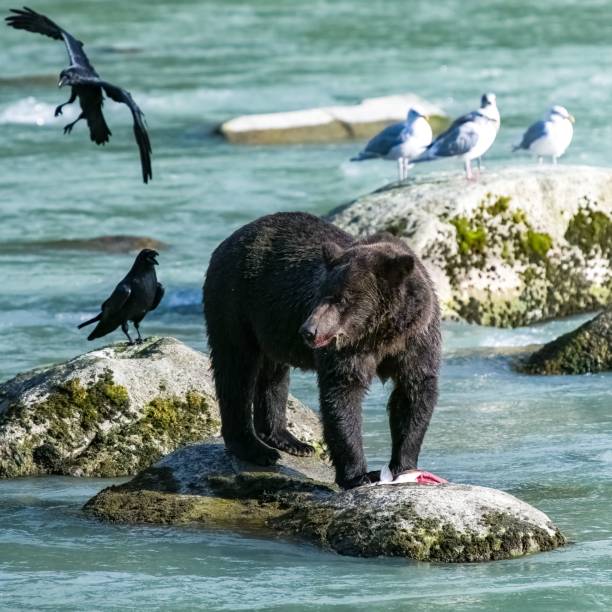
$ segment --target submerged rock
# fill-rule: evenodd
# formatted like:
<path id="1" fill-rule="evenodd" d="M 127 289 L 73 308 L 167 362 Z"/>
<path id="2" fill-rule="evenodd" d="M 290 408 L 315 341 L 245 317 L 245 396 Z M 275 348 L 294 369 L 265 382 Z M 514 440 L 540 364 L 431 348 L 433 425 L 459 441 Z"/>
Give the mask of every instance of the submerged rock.
<path id="1" fill-rule="evenodd" d="M 445 316 L 485 325 L 512 327 L 596 309 L 606 304 L 612 295 L 612 169 L 569 166 L 539 166 L 533 165 L 485 172 L 478 182 L 468 182 L 459 173 L 418 175 L 402 183 L 395 183 L 331 212 L 327 219 L 358 237 L 377 231 L 387 231 L 404 238 L 424 260 L 435 280 Z"/>
<path id="2" fill-rule="evenodd" d="M 482 487 L 452 484 L 433 486 L 405 484 L 363 487 L 340 493 L 333 483 L 333 471 L 325 461 L 315 457 L 299 458 L 282 453 L 280 465 L 264 468 L 250 465 L 227 455 L 220 440 L 211 441 L 185 447 L 166 457 L 127 483 L 105 489 L 87 503 L 84 510 L 100 519 L 120 522 L 174 524 L 197 523 L 207 527 L 255 531 L 261 535 L 281 534 L 291 538 L 297 537 L 345 555 L 362 556 L 399 556 L 417 560 L 453 562 L 505 559 L 539 551 L 551 550 L 565 543 L 564 537 L 545 514 L 506 493 Z"/>
<path id="3" fill-rule="evenodd" d="M 546 344 L 518 365 L 518 370 L 532 374 L 556 375 L 567 374 L 580 374 L 612 371 L 612 310 L 607 310 L 578 328 Z"/>
<path id="4" fill-rule="evenodd" d="M 117 344 L 90 352 L 64 363 L 21 374 L 0 386 L 0 478 L 46 474 L 111 477 L 137 473 L 178 447 L 220 433 L 220 419 L 207 357 L 172 338 L 152 338 L 139 345 Z M 318 417 L 311 411 L 291 397 L 288 415 L 292 432 L 306 441 L 317 444 L 321 438 Z"/>
<path id="5" fill-rule="evenodd" d="M 21 253 L 36 250 L 64 250 L 87 251 L 115 253 L 128 253 L 147 248 L 160 251 L 168 248 L 168 244 L 150 237 L 126 235 L 112 235 L 83 239 L 67 239 L 5 243 L 0 246 L 0 252 Z"/>
<path id="6" fill-rule="evenodd" d="M 356 105 L 325 107 L 286 112 L 240 116 L 223 123 L 217 130 L 230 142 L 246 144 L 286 144 L 324 142 L 352 139 L 368 139 L 391 123 L 405 120 L 409 108 L 416 104 L 427 113 L 434 133 L 438 133 L 448 126 L 449 120 L 445 113 L 438 107 L 412 94 L 399 95 L 367 99 Z"/>

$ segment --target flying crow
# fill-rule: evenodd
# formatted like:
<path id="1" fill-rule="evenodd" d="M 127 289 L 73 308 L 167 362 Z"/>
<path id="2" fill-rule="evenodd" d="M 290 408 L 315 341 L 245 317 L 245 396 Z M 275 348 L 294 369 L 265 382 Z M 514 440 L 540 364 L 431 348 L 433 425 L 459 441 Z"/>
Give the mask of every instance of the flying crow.
<path id="1" fill-rule="evenodd" d="M 131 269 L 123 279 L 116 287 L 111 295 L 101 306 L 102 313 L 80 324 L 79 329 L 95 322 L 99 322 L 87 339 L 91 340 L 102 337 L 120 327 L 127 337 L 130 344 L 134 344 L 128 332 L 128 322 L 132 321 L 137 332 L 138 336 L 137 342 L 142 342 L 139 325 L 147 313 L 155 309 L 159 304 L 164 294 L 164 288 L 157 280 L 154 266 L 158 264 L 156 251 L 149 249 L 143 249 L 138 255 Z"/>
<path id="2" fill-rule="evenodd" d="M 90 132 L 91 140 L 99 145 L 108 142 L 111 132 L 106 123 L 102 112 L 103 92 L 113 101 L 126 104 L 132 113 L 134 133 L 140 152 L 143 180 L 146 184 L 152 178 L 151 155 L 152 151 L 150 141 L 144 123 L 143 113 L 134 101 L 129 92 L 100 78 L 84 52 L 82 43 L 47 17 L 24 6 L 23 10 L 11 9 L 12 15 L 5 18 L 8 26 L 48 36 L 57 40 L 63 40 L 67 48 L 70 65 L 60 73 L 59 87 L 71 85 L 71 94 L 69 100 L 55 109 L 55 116 L 61 115 L 63 106 L 73 103 L 78 96 L 82 112 L 75 121 L 65 126 L 64 133 L 69 133 L 79 120 L 86 119 Z"/>

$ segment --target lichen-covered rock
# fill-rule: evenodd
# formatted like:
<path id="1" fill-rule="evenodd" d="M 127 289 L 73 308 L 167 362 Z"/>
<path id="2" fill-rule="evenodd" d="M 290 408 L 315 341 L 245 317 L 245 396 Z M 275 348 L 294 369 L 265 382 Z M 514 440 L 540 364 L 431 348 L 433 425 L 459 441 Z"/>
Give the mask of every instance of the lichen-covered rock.
<path id="1" fill-rule="evenodd" d="M 612 310 L 607 310 L 578 328 L 546 344 L 523 361 L 519 362 L 518 369 L 526 373 L 550 375 L 595 373 L 605 371 L 612 371 Z"/>
<path id="2" fill-rule="evenodd" d="M 398 95 L 366 99 L 356 105 L 314 108 L 294 111 L 240 116 L 227 121 L 217 129 L 230 142 L 246 144 L 284 144 L 326 142 L 348 139 L 368 139 L 391 123 L 404 120 L 410 107 L 417 105 L 427 114 L 434 133 L 438 133 L 448 126 L 450 120 L 440 108 L 412 94 Z"/>
<path id="3" fill-rule="evenodd" d="M 256 531 L 261 535 L 281 534 L 287 537 L 304 539 L 342 554 L 357 556 L 398 556 L 419 560 L 454 562 L 505 559 L 539 551 L 551 550 L 565 543 L 564 537 L 546 515 L 507 493 L 487 488 L 465 485 L 375 485 L 340 493 L 333 483 L 333 469 L 323 460 L 315 457 L 297 458 L 284 453 L 278 466 L 262 468 L 239 461 L 225 452 L 219 440 L 185 447 L 166 457 L 127 483 L 105 489 L 87 503 L 84 510 L 103 520 L 133 523 L 185 524 L 195 522 L 204 526 Z"/>
<path id="4" fill-rule="evenodd" d="M 569 166 L 523 166 L 485 172 L 478 182 L 468 182 L 459 173 L 418 175 L 403 183 L 395 183 L 331 212 L 327 219 L 357 236 L 384 230 L 404 238 L 424 260 L 435 280 L 445 316 L 481 324 L 505 327 L 515 326 L 596 309 L 607 303 L 612 294 L 612 171 L 607 169 Z"/>
<path id="5" fill-rule="evenodd" d="M 220 420 L 207 357 L 172 338 L 151 338 L 142 344 L 130 346 L 120 343 L 90 352 L 64 363 L 21 374 L 0 386 L 0 478 L 45 474 L 59 474 L 110 477 L 137 473 L 178 447 L 220 433 Z M 306 441 L 320 445 L 321 436 L 318 417 L 292 397 L 289 403 L 288 417 L 292 431 Z"/>

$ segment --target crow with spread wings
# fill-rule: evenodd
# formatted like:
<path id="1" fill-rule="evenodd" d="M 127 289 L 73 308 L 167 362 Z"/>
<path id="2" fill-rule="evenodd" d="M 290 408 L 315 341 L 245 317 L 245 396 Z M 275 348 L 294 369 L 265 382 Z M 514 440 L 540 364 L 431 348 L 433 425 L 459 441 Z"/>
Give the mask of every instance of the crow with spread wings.
<path id="1" fill-rule="evenodd" d="M 108 142 L 111 134 L 102 112 L 103 92 L 113 101 L 127 105 L 132 113 L 134 134 L 140 151 L 143 181 L 147 183 L 152 178 L 151 155 L 152 151 L 150 141 L 144 123 L 143 113 L 134 101 L 129 92 L 102 79 L 92 66 L 83 49 L 83 44 L 68 32 L 57 25 L 47 17 L 24 6 L 23 10 L 11 9 L 12 14 L 4 19 L 11 27 L 45 35 L 57 40 L 63 40 L 67 49 L 70 65 L 60 73 L 59 87 L 71 86 L 70 99 L 56 108 L 55 116 L 61 115 L 63 106 L 73 103 L 78 97 L 82 112 L 75 121 L 65 126 L 64 132 L 68 134 L 80 119 L 86 119 L 90 132 L 91 140 L 99 145 Z"/>

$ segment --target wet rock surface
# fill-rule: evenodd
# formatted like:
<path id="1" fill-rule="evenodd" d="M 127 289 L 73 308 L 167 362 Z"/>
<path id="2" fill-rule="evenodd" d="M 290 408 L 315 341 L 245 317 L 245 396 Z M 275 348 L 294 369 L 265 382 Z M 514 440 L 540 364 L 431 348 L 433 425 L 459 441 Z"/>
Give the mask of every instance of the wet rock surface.
<path id="1" fill-rule="evenodd" d="M 612 310 L 607 310 L 585 323 L 575 330 L 561 336 L 543 346 L 526 358 L 518 363 L 517 369 L 526 373 L 533 374 L 553 375 L 594 373 L 608 371 L 612 371 Z"/>
<path id="2" fill-rule="evenodd" d="M 0 478 L 46 474 L 112 477 L 137 473 L 182 445 L 220 433 L 220 419 L 207 357 L 173 338 L 151 338 L 140 344 L 131 346 L 121 343 L 95 350 L 64 363 L 24 373 L 0 385 Z M 317 415 L 291 397 L 288 409 L 288 419 L 293 433 L 320 447 L 320 429 Z"/>
<path id="3" fill-rule="evenodd" d="M 100 519 L 131 523 L 180 524 L 195 523 L 210 528 L 226 528 L 255 533 L 263 537 L 276 537 L 280 534 L 288 538 L 311 542 L 340 554 L 356 556 L 395 556 L 424 561 L 465 562 L 506 559 L 540 551 L 551 550 L 565 543 L 564 537 L 545 514 L 504 492 L 477 486 L 451 484 L 434 486 L 404 484 L 367 486 L 349 491 L 339 491 L 333 483 L 333 471 L 326 461 L 317 457 L 297 458 L 284 453 L 278 466 L 262 468 L 239 461 L 226 453 L 219 438 L 185 447 L 166 457 L 127 483 L 105 489 L 86 504 L 85 512 Z"/>
<path id="4" fill-rule="evenodd" d="M 326 218 L 357 237 L 385 230 L 401 237 L 423 258 L 435 281 L 445 316 L 485 325 L 512 327 L 597 309 L 606 304 L 612 296 L 612 170 L 578 166 L 542 166 L 532 165 L 484 172 L 477 182 L 469 182 L 459 174 L 440 173 L 415 176 L 402 183 L 395 183 L 332 211 Z"/>

